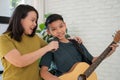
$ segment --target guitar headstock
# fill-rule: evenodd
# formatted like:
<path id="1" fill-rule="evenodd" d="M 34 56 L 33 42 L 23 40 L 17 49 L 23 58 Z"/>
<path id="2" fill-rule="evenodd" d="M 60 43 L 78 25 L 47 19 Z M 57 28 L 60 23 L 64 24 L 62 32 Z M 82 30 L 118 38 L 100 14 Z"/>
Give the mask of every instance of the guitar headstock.
<path id="1" fill-rule="evenodd" d="M 115 35 L 114 38 L 114 42 L 117 43 L 120 41 L 120 30 L 118 30 Z"/>

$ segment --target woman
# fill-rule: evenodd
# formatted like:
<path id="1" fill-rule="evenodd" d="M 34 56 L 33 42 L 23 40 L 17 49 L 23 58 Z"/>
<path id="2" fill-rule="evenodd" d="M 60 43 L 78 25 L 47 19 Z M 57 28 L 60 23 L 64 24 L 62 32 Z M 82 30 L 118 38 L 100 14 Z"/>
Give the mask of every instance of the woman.
<path id="1" fill-rule="evenodd" d="M 47 43 L 36 35 L 35 32 L 37 27 L 38 13 L 36 10 L 36 9 L 31 6 L 27 5 L 19 5 L 15 10 L 10 20 L 9 25 L 7 29 L 0 37 L 0 56 L 4 70 L 2 78 L 4 80 L 40 80 L 39 71 L 39 65 L 38 67 L 39 58 L 40 58 L 46 53 L 54 49 L 55 51 L 58 47 L 58 43 L 57 41 L 53 41 L 47 45 Z"/>

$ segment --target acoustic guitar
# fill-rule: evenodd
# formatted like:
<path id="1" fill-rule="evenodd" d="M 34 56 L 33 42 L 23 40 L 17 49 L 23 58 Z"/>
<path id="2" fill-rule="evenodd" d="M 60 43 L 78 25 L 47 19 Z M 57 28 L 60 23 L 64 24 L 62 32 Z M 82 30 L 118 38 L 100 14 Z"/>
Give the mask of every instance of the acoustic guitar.
<path id="1" fill-rule="evenodd" d="M 102 53 L 95 61 L 93 61 L 95 62 L 90 65 L 84 62 L 79 62 L 73 65 L 73 66 L 70 70 L 70 71 L 64 74 L 59 77 L 60 80 L 97 80 L 97 76 L 95 72 L 94 71 L 97 67 L 107 56 L 112 49 L 110 46 L 113 44 L 117 44 L 120 40 L 120 30 L 118 30 L 114 37 L 113 41 L 112 42 Z"/>

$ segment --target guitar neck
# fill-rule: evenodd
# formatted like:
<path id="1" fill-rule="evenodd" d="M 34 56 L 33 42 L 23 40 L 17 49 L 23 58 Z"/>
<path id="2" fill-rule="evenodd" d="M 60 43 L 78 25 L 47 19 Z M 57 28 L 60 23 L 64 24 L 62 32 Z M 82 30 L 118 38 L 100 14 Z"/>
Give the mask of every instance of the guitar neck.
<path id="1" fill-rule="evenodd" d="M 92 63 L 88 69 L 84 72 L 84 75 L 86 75 L 86 77 L 90 77 L 89 76 L 97 67 L 107 56 L 112 49 L 110 46 L 113 44 L 117 44 L 113 41 L 103 52 L 94 62 L 95 63 Z"/>

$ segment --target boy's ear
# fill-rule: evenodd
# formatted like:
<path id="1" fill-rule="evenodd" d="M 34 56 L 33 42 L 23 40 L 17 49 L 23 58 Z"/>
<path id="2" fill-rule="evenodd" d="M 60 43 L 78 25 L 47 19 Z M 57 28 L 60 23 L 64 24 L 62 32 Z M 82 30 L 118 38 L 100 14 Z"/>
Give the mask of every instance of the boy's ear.
<path id="1" fill-rule="evenodd" d="M 49 30 L 47 28 L 47 34 L 50 35 L 51 35 Z"/>

